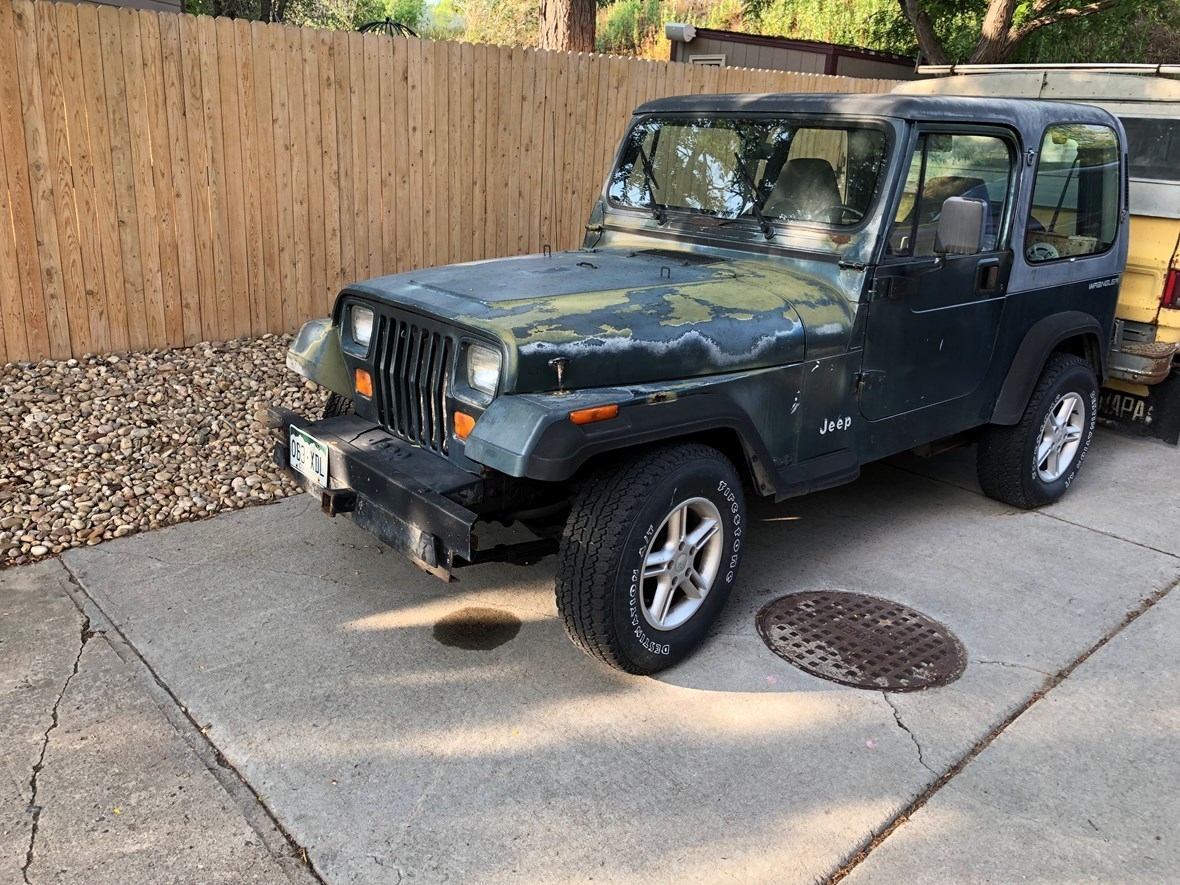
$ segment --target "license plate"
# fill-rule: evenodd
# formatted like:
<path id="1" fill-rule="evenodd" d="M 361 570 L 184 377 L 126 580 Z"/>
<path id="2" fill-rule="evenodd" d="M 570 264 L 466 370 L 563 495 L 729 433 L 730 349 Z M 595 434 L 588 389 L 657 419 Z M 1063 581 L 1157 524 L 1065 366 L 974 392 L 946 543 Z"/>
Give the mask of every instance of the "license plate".
<path id="1" fill-rule="evenodd" d="M 300 429 L 292 425 L 289 429 L 289 461 L 291 468 L 324 488 L 328 487 L 328 448 L 326 444 L 315 439 Z"/>

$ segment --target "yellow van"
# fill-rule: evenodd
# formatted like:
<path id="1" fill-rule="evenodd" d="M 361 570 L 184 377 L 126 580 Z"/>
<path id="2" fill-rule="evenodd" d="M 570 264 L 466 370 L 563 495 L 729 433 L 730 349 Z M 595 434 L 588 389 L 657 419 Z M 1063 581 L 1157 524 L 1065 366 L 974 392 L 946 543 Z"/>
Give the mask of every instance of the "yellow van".
<path id="1" fill-rule="evenodd" d="M 989 95 L 1078 101 L 1098 105 L 1119 117 L 1127 131 L 1130 172 L 1131 233 L 1127 266 L 1123 277 L 1110 356 L 1110 377 L 1103 391 L 1100 414 L 1105 420 L 1134 428 L 1174 444 L 1180 439 L 1180 262 L 1180 78 L 1180 65 L 1124 65 L 956 65 L 919 67 L 919 73 L 933 76 L 899 85 L 892 91 L 915 94 Z"/>

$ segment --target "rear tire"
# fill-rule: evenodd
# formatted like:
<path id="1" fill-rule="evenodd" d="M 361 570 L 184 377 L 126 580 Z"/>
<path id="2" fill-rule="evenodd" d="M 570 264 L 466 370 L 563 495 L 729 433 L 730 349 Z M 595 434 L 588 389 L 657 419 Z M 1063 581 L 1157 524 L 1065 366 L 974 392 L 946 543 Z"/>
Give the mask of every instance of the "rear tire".
<path id="1" fill-rule="evenodd" d="M 651 450 L 590 478 L 576 497 L 560 544 L 556 588 L 557 605 L 571 640 L 588 654 L 622 671 L 650 675 L 685 658 L 703 641 L 725 603 L 736 579 L 745 529 L 744 501 L 739 477 L 731 462 L 717 450 L 698 444 L 682 444 Z"/>
<path id="2" fill-rule="evenodd" d="M 1073 482 L 1087 453 L 1096 424 L 1099 387 L 1093 371 L 1085 360 L 1069 354 L 1055 354 L 1050 357 L 1033 392 L 1020 422 L 1012 427 L 993 425 L 986 429 L 979 443 L 977 469 L 980 486 L 987 496 L 1022 509 L 1032 509 L 1058 500 Z"/>

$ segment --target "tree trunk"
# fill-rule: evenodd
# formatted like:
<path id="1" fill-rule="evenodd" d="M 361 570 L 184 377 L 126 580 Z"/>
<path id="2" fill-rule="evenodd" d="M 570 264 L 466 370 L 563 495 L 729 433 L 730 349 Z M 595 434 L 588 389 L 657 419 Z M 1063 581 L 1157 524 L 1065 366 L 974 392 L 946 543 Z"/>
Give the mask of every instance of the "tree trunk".
<path id="1" fill-rule="evenodd" d="M 1039 29 L 1065 20 L 1093 14 L 1116 6 L 1121 0 L 1094 0 L 1084 5 L 1064 5 L 1064 0 L 988 0 L 988 7 L 982 22 L 980 37 L 969 57 L 971 64 L 998 64 L 1004 62 L 1030 34 Z M 914 29 L 922 59 L 930 64 L 950 64 L 952 60 L 925 9 L 926 0 L 897 0 L 902 13 Z M 1024 3 L 1026 11 L 1019 24 L 1015 24 L 1015 13 L 1019 3 Z"/>
<path id="2" fill-rule="evenodd" d="M 1011 53 L 1010 34 L 1017 0 L 991 0 L 982 24 L 980 38 L 969 59 L 970 64 L 996 64 L 1001 62 Z"/>
<path id="3" fill-rule="evenodd" d="M 596 0 L 541 0 L 540 31 L 540 48 L 545 49 L 581 52 L 590 52 L 594 51 Z"/>
<path id="4" fill-rule="evenodd" d="M 920 60 L 930 64 L 949 64 L 951 59 L 942 42 L 935 32 L 933 24 L 924 9 L 921 0 L 898 0 L 902 13 L 914 28 L 919 47 Z"/>
<path id="5" fill-rule="evenodd" d="M 980 39 L 968 60 L 970 64 L 999 64 L 1005 61 L 1016 47 L 1010 42 L 1006 31 L 998 38 L 992 38 L 984 34 Z"/>

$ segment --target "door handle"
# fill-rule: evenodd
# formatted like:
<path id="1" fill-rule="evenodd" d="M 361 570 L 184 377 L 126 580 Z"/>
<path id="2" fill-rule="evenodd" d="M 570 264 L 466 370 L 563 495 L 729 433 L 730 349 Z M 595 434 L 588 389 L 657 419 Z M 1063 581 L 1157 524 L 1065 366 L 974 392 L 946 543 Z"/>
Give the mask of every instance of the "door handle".
<path id="1" fill-rule="evenodd" d="M 1000 261 L 996 258 L 987 258 L 979 261 L 976 268 L 975 283 L 975 294 L 994 294 L 1000 286 Z"/>

